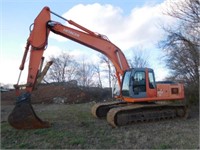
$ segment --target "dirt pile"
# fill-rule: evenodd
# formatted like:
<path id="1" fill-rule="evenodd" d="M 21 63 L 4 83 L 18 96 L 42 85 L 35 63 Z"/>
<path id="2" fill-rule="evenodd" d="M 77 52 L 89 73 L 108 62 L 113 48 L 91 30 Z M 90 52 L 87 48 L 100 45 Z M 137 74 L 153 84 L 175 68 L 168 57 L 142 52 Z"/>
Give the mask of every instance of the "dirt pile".
<path id="1" fill-rule="evenodd" d="M 31 96 L 31 100 L 33 104 L 38 104 L 43 103 L 41 104 L 58 103 L 65 103 L 69 104 L 76 103 L 81 103 L 93 101 L 102 101 L 110 97 L 110 90 L 108 89 L 99 88 L 95 87 L 88 87 L 70 86 L 58 84 L 51 84 L 49 85 L 43 85 L 39 86 L 37 90 L 33 91 Z M 11 91 L 7 92 L 1 93 L 1 103 L 4 104 L 11 104 L 15 103 L 16 96 L 15 95 L 15 91 Z"/>

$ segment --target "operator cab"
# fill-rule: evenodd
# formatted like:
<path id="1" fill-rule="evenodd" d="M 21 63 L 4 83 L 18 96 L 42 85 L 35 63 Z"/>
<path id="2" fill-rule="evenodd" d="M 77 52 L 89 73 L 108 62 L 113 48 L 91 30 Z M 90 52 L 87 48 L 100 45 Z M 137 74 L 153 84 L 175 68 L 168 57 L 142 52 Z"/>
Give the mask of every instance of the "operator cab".
<path id="1" fill-rule="evenodd" d="M 128 70 L 127 70 L 124 75 L 122 85 L 122 96 L 126 97 L 137 98 L 143 98 L 152 97 L 156 97 L 156 86 L 154 72 L 152 69 L 148 68 L 136 68 Z"/>

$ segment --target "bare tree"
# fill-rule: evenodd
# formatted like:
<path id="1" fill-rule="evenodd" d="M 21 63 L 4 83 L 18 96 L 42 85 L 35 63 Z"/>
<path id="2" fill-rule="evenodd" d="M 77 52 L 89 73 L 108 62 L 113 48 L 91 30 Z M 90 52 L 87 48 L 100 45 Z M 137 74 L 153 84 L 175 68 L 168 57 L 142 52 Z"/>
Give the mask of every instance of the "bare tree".
<path id="1" fill-rule="evenodd" d="M 107 73 L 108 73 L 108 78 L 109 88 L 113 87 L 112 86 L 112 80 L 113 80 L 116 78 L 115 74 L 115 70 L 111 62 L 106 56 L 102 54 L 101 56 L 100 54 L 100 63 L 105 64 L 107 67 L 108 68 L 101 71 L 103 71 Z"/>
<path id="2" fill-rule="evenodd" d="M 77 74 L 77 63 L 73 58 L 72 56 L 66 53 L 62 53 L 62 54 L 56 57 L 57 56 L 53 56 L 50 58 L 53 62 L 53 64 L 50 68 L 48 74 L 47 72 L 47 77 L 44 79 L 51 82 L 64 82 L 76 79 Z"/>
<path id="3" fill-rule="evenodd" d="M 86 87 L 93 86 L 95 85 L 95 81 L 93 79 L 95 73 L 94 66 L 93 64 L 86 63 L 84 59 L 82 62 L 82 63 L 79 64 L 77 72 L 77 80 L 79 85 Z"/>
<path id="4" fill-rule="evenodd" d="M 129 59 L 128 61 L 131 68 L 144 68 L 148 66 L 149 64 L 148 60 L 148 56 L 143 53 L 144 50 L 141 49 L 138 53 L 138 49 L 137 52 L 133 53 L 132 54 L 130 61 Z"/>
<path id="5" fill-rule="evenodd" d="M 199 93 L 198 89 L 199 83 L 199 67 L 200 37 L 200 1 L 198 0 L 173 1 L 171 0 L 171 7 L 164 13 L 177 19 L 177 26 L 169 27 L 165 27 L 163 28 L 167 34 L 167 36 L 165 40 L 161 42 L 161 46 L 166 53 L 166 61 L 167 67 L 171 70 L 171 74 L 170 78 L 176 80 L 184 82 L 188 90 L 191 91 L 190 96 L 194 99 L 198 99 L 198 95 Z"/>
<path id="6" fill-rule="evenodd" d="M 98 65 L 94 65 L 94 69 L 95 73 L 96 74 L 98 79 L 97 86 L 98 87 L 102 88 L 101 74 L 101 72 L 100 65 L 96 64 Z"/>

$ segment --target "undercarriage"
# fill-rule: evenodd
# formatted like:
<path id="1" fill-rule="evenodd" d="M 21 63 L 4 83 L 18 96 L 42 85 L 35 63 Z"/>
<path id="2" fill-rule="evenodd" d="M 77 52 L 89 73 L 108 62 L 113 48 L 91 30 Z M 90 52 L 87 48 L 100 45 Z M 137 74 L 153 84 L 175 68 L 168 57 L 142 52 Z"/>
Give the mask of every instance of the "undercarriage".
<path id="1" fill-rule="evenodd" d="M 121 101 L 117 101 L 115 102 L 111 102 L 96 104 L 92 107 L 92 115 L 98 118 L 107 118 L 107 122 L 112 126 L 114 127 L 137 123 L 140 122 L 147 122 L 163 120 L 167 119 L 180 118 L 187 118 L 188 116 L 188 109 L 186 105 L 182 104 L 167 104 L 147 103 L 129 103 Z"/>

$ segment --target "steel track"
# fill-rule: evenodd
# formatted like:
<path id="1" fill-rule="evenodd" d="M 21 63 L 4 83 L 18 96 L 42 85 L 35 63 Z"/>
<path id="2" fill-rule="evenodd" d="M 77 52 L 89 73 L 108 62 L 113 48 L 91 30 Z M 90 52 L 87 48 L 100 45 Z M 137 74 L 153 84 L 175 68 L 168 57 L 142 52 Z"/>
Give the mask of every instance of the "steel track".
<path id="1" fill-rule="evenodd" d="M 119 101 L 115 102 L 111 102 L 96 104 L 92 107 L 92 115 L 98 118 L 102 118 L 107 117 L 107 119 L 108 123 L 114 127 L 127 125 L 130 124 L 140 122 L 144 122 L 157 121 L 167 119 L 171 119 L 179 117 L 186 118 L 187 118 L 188 114 L 188 110 L 186 106 L 182 104 L 164 104 L 166 105 L 158 104 L 152 104 L 154 103 L 148 104 L 139 104 L 127 103 L 122 101 Z"/>

